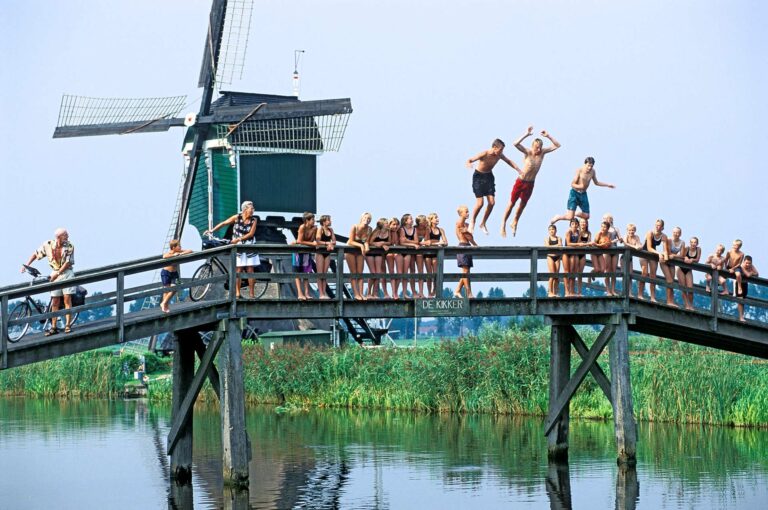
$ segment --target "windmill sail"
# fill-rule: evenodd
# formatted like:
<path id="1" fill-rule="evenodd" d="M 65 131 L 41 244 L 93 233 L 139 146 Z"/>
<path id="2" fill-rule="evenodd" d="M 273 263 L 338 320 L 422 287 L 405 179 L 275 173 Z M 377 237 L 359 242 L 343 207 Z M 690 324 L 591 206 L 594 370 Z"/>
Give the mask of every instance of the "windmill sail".
<path id="1" fill-rule="evenodd" d="M 173 126 L 183 125 L 183 119 L 176 118 L 186 103 L 187 96 L 180 96 L 145 98 L 99 98 L 69 95 L 63 95 L 57 125 L 53 137 L 58 138 L 69 137 L 166 131 Z"/>

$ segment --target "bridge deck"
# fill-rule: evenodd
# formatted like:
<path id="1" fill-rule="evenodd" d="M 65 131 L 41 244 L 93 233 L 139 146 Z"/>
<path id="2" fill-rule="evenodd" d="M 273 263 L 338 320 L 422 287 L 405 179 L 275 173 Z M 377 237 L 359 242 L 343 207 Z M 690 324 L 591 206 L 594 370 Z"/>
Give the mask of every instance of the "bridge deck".
<path id="1" fill-rule="evenodd" d="M 446 315 L 445 310 L 427 307 L 436 301 L 404 299 L 355 301 L 338 296 L 334 299 L 302 301 L 291 299 L 266 298 L 254 300 L 223 297 L 223 292 L 211 292 L 214 298 L 198 302 L 187 301 L 173 304 L 170 313 L 165 314 L 156 308 L 133 312 L 125 311 L 131 302 L 161 293 L 164 289 L 157 284 L 147 284 L 150 275 L 168 262 L 157 259 L 144 259 L 124 264 L 82 272 L 74 282 L 79 285 L 113 283 L 115 291 L 92 296 L 79 310 L 84 311 L 111 306 L 113 312 L 109 317 L 78 324 L 72 333 L 45 337 L 39 332 L 30 332 L 17 343 L 8 343 L 8 328 L 23 322 L 35 323 L 43 318 L 64 313 L 37 315 L 24 320 L 9 321 L 8 312 L 2 316 L 2 368 L 10 368 L 158 334 L 187 329 L 209 330 L 219 320 L 232 317 L 256 319 L 303 318 L 387 318 Z M 575 298 L 542 298 L 535 295 L 538 284 L 555 275 L 539 272 L 538 263 L 552 250 L 541 248 L 478 248 L 471 250 L 475 258 L 502 261 L 521 261 L 531 269 L 525 272 L 473 273 L 472 282 L 485 281 L 499 285 L 524 282 L 526 296 L 451 301 L 458 307 L 449 314 L 461 316 L 499 316 L 544 315 L 553 323 L 592 324 L 610 322 L 618 313 L 629 316 L 629 330 L 768 359 L 768 325 L 761 320 L 738 321 L 728 308 L 740 303 L 755 310 L 753 317 L 764 318 L 768 302 L 761 299 L 740 299 L 705 291 L 700 287 L 687 289 L 655 279 L 658 288 L 669 286 L 679 291 L 686 290 L 708 299 L 707 308 L 686 310 L 637 299 L 627 292 L 628 284 L 616 298 L 597 295 Z M 244 247 L 226 247 L 177 258 L 178 262 L 193 267 L 216 254 L 230 273 L 212 277 L 214 285 L 219 286 L 228 279 L 234 285 L 234 255 Z M 19 285 L 0 289 L 1 311 L 10 311 L 13 301 L 28 296 L 40 297 L 50 290 L 72 285 L 71 281 L 64 284 Z M 447 281 L 456 281 L 462 275 L 443 273 L 446 257 L 464 250 L 457 248 L 438 249 L 438 272 L 420 278 L 432 279 L 439 290 Z M 279 262 L 301 248 L 281 246 L 257 246 L 261 256 Z M 326 279 L 337 286 L 356 276 L 343 273 L 343 247 L 333 254 L 340 270 L 335 274 L 328 274 Z M 260 273 L 258 278 L 270 280 L 271 284 L 291 282 L 298 275 L 280 272 L 282 265 L 275 263 L 275 273 Z M 615 274 L 620 283 L 644 280 L 641 276 L 625 268 Z M 613 250 L 622 253 L 626 260 L 651 256 L 647 253 L 628 250 Z M 130 288 L 124 286 L 127 277 L 144 281 Z M 691 269 L 703 273 L 712 271 L 708 266 L 690 265 Z M 572 250 L 568 253 L 599 253 L 611 250 Z M 768 286 L 768 280 L 750 279 L 751 285 Z M 195 284 L 188 281 L 176 287 L 183 290 Z M 316 282 L 318 274 L 300 275 Z"/>

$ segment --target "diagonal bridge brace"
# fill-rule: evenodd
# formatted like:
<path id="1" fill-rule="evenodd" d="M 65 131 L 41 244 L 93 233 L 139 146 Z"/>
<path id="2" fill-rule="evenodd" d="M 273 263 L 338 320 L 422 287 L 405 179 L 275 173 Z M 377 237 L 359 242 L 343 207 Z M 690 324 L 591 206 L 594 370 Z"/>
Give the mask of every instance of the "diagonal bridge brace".
<path id="1" fill-rule="evenodd" d="M 611 391 L 611 384 L 605 373 L 598 363 L 592 363 L 589 368 L 590 372 L 608 400 L 613 405 L 613 401 Z M 589 352 L 589 349 L 583 340 L 573 326 L 568 326 L 571 344 L 572 344 L 578 353 L 582 360 L 586 360 Z"/>
<path id="2" fill-rule="evenodd" d="M 225 334 L 217 331 L 210 342 L 201 359 L 198 369 L 193 378 L 189 388 L 178 410 L 175 414 L 168 438 L 167 454 L 171 455 L 180 437 L 180 432 L 190 418 L 194 404 L 206 378 L 211 374 L 212 381 L 215 390 L 218 390 L 218 373 L 213 363 L 215 357 L 225 338 Z M 219 395 L 219 391 L 215 392 Z"/>
<path id="3" fill-rule="evenodd" d="M 545 423 L 545 435 L 549 433 L 555 425 L 563 412 L 568 405 L 572 397 L 588 373 L 595 367 L 599 368 L 596 364 L 597 359 L 608 343 L 613 337 L 616 330 L 616 326 L 612 324 L 607 324 L 603 329 L 594 343 L 584 357 L 581 348 L 587 348 L 574 329 L 571 340 L 575 347 L 580 341 L 581 347 L 576 347 L 583 360 L 558 397 L 555 403 L 550 406 L 549 414 Z M 600 373 L 603 380 L 601 383 L 601 376 L 594 375 L 605 394 L 606 390 L 603 386 L 608 381 L 604 373 L 601 368 Z M 607 393 L 610 396 L 610 384 L 608 384 Z"/>

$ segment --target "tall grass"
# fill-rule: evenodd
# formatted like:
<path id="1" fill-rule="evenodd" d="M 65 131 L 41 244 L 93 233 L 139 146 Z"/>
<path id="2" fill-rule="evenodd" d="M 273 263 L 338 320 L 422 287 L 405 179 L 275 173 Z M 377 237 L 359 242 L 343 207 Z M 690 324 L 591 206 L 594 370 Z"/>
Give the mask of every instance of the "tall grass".
<path id="1" fill-rule="evenodd" d="M 131 355 L 115 356 L 109 351 L 92 351 L 11 369 L 0 372 L 0 395 L 47 397 L 111 397 L 118 394 L 139 364 L 138 357 Z"/>
<path id="2" fill-rule="evenodd" d="M 453 341 L 438 342 L 424 348 L 362 349 L 355 346 L 339 349 L 317 349 L 286 346 L 267 351 L 254 344 L 243 345 L 245 398 L 251 403 L 267 403 L 303 407 L 308 406 L 388 409 L 441 412 L 511 414 L 545 416 L 548 408 L 549 332 L 546 328 L 523 329 L 494 326 L 482 328 L 477 335 Z M 635 336 L 630 338 L 630 367 L 635 412 L 639 420 L 768 427 L 768 364 L 752 358 L 653 337 Z M 45 396 L 111 396 L 124 384 L 123 359 L 91 353 L 0 372 L 0 393 Z M 611 419 L 612 407 L 592 377 L 587 376 L 569 406 L 573 417 Z M 151 382 L 150 399 L 171 401 L 171 379 Z M 595 340 L 596 332 L 586 327 L 579 332 L 588 344 Z M 201 400 L 216 400 L 207 382 L 200 396 Z M 598 360 L 605 373 L 609 374 L 607 349 Z M 572 357 L 572 372 L 582 360 L 574 353 Z"/>

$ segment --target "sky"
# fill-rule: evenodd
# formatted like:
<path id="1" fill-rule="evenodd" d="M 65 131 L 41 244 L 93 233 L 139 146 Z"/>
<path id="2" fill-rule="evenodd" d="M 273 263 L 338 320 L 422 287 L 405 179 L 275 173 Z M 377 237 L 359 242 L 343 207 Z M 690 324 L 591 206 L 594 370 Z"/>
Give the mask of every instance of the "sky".
<path id="1" fill-rule="evenodd" d="M 489 221 L 491 235 L 475 234 L 480 246 L 542 245 L 549 218 L 565 210 L 571 178 L 586 156 L 594 156 L 598 179 L 617 185 L 615 190 L 593 187 L 588 190 L 594 218 L 610 211 L 620 228 L 633 221 L 642 236 L 658 217 L 666 220 L 667 232 L 680 225 L 685 239 L 698 235 L 705 254 L 739 236 L 759 269 L 768 248 L 762 225 L 766 184 L 763 149 L 768 143 L 764 122 L 768 115 L 764 93 L 768 88 L 768 4 L 759 1 L 563 0 L 372 2 L 341 0 L 256 1 L 243 79 L 222 89 L 290 95 L 295 49 L 303 49 L 301 100 L 350 97 L 354 109 L 341 150 L 318 158 L 318 214 L 332 214 L 336 231 L 346 234 L 364 210 L 377 217 L 437 212 L 452 239 L 457 205 L 474 203 L 466 159 L 489 147 L 495 137 L 507 142 L 506 155 L 521 165 L 523 156 L 512 146 L 528 125 L 548 130 L 563 146 L 546 157 L 516 237 L 503 240 L 497 232 L 516 174 L 502 162 L 495 168 L 498 204 Z M 62 93 L 100 97 L 189 96 L 187 111 L 198 111 L 201 90 L 196 87 L 211 2 L 204 0 L 70 0 L 63 2 L 9 0 L 1 20 L 3 57 L 0 138 L 3 159 L 0 195 L 5 242 L 0 254 L 0 286 L 21 282 L 20 265 L 58 227 L 66 227 L 76 248 L 78 270 L 159 254 L 170 224 L 183 165 L 180 128 L 161 133 L 52 140 Z M 189 228 L 182 242 L 199 249 L 197 234 Z"/>

